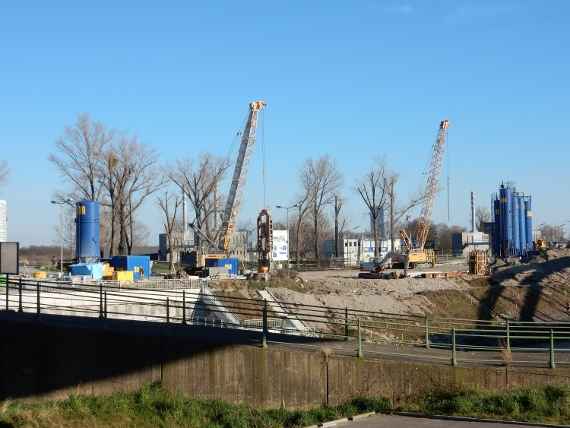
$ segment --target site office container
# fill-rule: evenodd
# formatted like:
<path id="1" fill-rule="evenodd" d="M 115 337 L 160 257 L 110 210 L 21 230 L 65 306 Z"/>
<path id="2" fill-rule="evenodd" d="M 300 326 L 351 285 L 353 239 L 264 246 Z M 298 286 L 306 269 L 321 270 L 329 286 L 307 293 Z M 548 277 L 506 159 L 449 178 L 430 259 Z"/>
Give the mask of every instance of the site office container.
<path id="1" fill-rule="evenodd" d="M 239 262 L 238 258 L 231 257 L 229 258 L 207 257 L 205 260 L 205 267 L 221 267 L 227 270 L 230 275 L 238 275 L 239 271 Z"/>
<path id="2" fill-rule="evenodd" d="M 129 256 L 114 256 L 112 259 L 112 265 L 116 271 L 132 271 L 134 280 L 138 280 L 150 277 L 150 256 L 139 256 L 131 255 Z"/>

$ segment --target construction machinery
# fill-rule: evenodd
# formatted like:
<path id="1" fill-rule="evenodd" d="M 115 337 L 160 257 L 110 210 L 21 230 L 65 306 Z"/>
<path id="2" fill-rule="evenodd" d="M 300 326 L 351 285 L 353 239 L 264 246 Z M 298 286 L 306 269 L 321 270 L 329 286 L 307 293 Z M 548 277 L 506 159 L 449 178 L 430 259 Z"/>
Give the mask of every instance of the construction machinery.
<path id="1" fill-rule="evenodd" d="M 435 267 L 436 259 L 434 250 L 425 248 L 426 243 L 431 224 L 432 213 L 434 202 L 438 192 L 439 179 L 443 161 L 443 157 L 449 124 L 449 120 L 442 120 L 440 123 L 437 138 L 433 146 L 433 151 L 432 156 L 427 174 L 427 178 L 423 201 L 423 205 L 420 216 L 417 222 L 413 236 L 410 236 L 405 230 L 401 230 L 400 234 L 404 247 L 404 268 L 413 268 L 415 265 L 428 263 Z"/>
<path id="2" fill-rule="evenodd" d="M 239 211 L 249 163 L 256 140 L 256 132 L 259 114 L 266 104 L 263 100 L 254 101 L 249 104 L 249 112 L 244 129 L 242 133 L 238 155 L 234 169 L 231 183 L 224 210 L 222 216 L 222 224 L 219 230 L 216 231 L 214 239 L 211 239 L 191 224 L 192 229 L 204 240 L 209 244 L 208 251 L 204 254 L 196 254 L 194 260 L 192 271 L 196 271 L 203 270 L 208 259 L 219 259 L 226 258 L 231 250 L 230 245 Z"/>

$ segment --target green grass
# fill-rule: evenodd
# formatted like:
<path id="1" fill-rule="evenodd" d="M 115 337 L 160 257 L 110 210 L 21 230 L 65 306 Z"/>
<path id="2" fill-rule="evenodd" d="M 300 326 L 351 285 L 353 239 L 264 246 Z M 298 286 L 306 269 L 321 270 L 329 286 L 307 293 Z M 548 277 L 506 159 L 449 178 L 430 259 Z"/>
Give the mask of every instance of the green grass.
<path id="1" fill-rule="evenodd" d="M 41 402 L 28 404 L 17 402 L 4 404 L 0 410 L 0 427 L 144 427 L 202 427 L 223 428 L 302 427 L 371 410 L 384 411 L 389 410 L 389 401 L 384 399 L 370 400 L 354 400 L 342 406 L 318 408 L 306 411 L 296 411 L 283 409 L 261 410 L 244 405 L 234 405 L 219 401 L 212 401 L 188 399 L 176 394 L 169 393 L 156 384 L 134 393 L 116 393 L 110 396 L 71 396 L 63 401 Z"/>
<path id="2" fill-rule="evenodd" d="M 429 393 L 410 398 L 394 409 L 386 398 L 369 399 L 359 398 L 339 406 L 300 410 L 274 409 L 266 410 L 256 409 L 246 405 L 233 405 L 226 402 L 189 399 L 177 394 L 167 392 L 158 385 L 151 385 L 133 393 L 116 393 L 110 396 L 73 396 L 61 401 L 27 403 L 19 402 L 4 402 L 0 408 L 0 427 L 60 427 L 64 428 L 87 427 L 203 427 L 222 428 L 303 427 L 339 418 L 372 411 L 387 413 L 394 411 L 412 411 L 434 415 L 456 415 L 539 422 L 570 423 L 570 387 L 547 386 L 528 389 L 519 389 L 506 392 L 489 392 L 460 389 L 436 390 Z"/>

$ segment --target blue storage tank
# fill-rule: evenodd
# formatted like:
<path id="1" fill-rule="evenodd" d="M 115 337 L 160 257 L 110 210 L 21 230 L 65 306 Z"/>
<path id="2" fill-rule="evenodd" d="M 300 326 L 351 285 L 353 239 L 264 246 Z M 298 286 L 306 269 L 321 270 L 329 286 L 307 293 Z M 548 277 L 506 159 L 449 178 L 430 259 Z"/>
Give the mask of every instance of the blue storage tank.
<path id="1" fill-rule="evenodd" d="M 151 273 L 150 260 L 150 256 L 144 256 L 131 255 L 127 256 L 114 256 L 111 261 L 111 263 L 115 270 L 122 271 L 132 271 L 134 272 L 133 276 L 134 280 L 139 280 L 149 278 Z"/>
<path id="2" fill-rule="evenodd" d="M 228 271 L 230 275 L 238 275 L 239 271 L 239 262 L 238 258 L 232 257 L 230 258 L 206 258 L 205 263 L 206 267 L 224 267 Z"/>
<path id="3" fill-rule="evenodd" d="M 100 229 L 99 225 L 100 219 L 100 205 L 97 201 L 84 200 L 76 203 L 76 259 L 80 262 L 97 262 L 100 258 Z"/>
<path id="4" fill-rule="evenodd" d="M 519 197 L 519 229 L 520 251 L 521 254 L 525 254 L 527 250 L 526 228 L 525 225 L 525 197 L 521 194 Z"/>
<path id="5" fill-rule="evenodd" d="M 527 250 L 532 250 L 533 246 L 533 226 L 531 197 L 527 196 L 525 200 L 525 222 L 527 241 Z"/>
<path id="6" fill-rule="evenodd" d="M 493 201 L 494 225 L 492 237 L 493 247 L 493 254 L 499 257 L 500 253 L 501 231 L 500 206 L 500 199 L 496 195 Z"/>
<path id="7" fill-rule="evenodd" d="M 519 226 L 520 214 L 519 205 L 520 197 L 515 193 L 513 193 L 512 200 L 512 225 L 513 237 L 512 241 L 511 254 L 515 255 L 519 255 L 521 246 L 519 232 Z"/>

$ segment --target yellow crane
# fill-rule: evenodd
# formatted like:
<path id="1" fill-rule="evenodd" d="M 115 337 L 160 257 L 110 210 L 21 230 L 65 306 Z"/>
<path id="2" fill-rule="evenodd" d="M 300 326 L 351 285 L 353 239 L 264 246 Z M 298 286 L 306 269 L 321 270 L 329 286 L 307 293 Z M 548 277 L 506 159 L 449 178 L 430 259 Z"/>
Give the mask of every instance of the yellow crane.
<path id="1" fill-rule="evenodd" d="M 431 249 L 426 249 L 425 247 L 431 224 L 432 213 L 434 202 L 438 192 L 439 179 L 441 171 L 449 123 L 448 119 L 440 122 L 437 138 L 433 146 L 433 152 L 428 172 L 422 210 L 412 237 L 404 230 L 399 231 L 404 245 L 405 268 L 421 264 L 430 263 L 433 267 L 436 262 L 435 252 Z"/>

